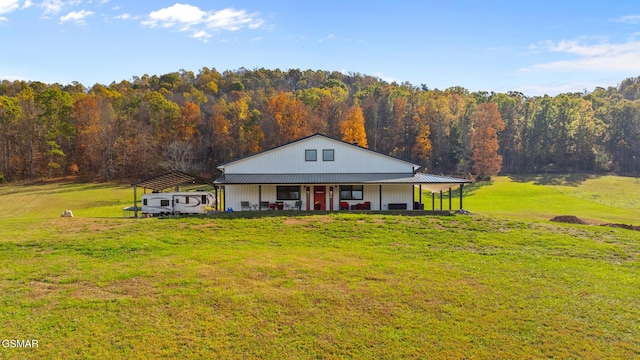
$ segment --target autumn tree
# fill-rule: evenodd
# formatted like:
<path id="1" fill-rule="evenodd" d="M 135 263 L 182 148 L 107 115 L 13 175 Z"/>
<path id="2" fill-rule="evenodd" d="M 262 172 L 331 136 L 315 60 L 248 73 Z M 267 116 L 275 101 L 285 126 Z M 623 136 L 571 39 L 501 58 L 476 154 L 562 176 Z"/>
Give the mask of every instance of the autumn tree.
<path id="1" fill-rule="evenodd" d="M 367 138 L 364 125 L 364 118 L 362 110 L 357 103 L 348 109 L 348 110 L 344 118 L 340 124 L 340 131 L 342 135 L 342 140 L 351 143 L 355 143 L 363 147 L 368 147 Z"/>
<path id="2" fill-rule="evenodd" d="M 496 175 L 501 169 L 502 163 L 502 158 L 498 153 L 499 148 L 498 139 L 498 132 L 504 130 L 504 123 L 501 118 L 497 105 L 494 103 L 484 103 L 478 105 L 476 109 L 475 130 L 472 136 L 473 152 L 472 158 L 473 164 L 473 172 L 480 178 L 485 178 Z"/>
<path id="3" fill-rule="evenodd" d="M 297 99 L 290 93 L 281 92 L 276 96 L 269 98 L 266 109 L 272 117 L 276 127 L 276 137 L 274 145 L 277 145 L 295 140 L 312 134 L 306 121 L 308 114 L 307 109 L 303 102 Z"/>

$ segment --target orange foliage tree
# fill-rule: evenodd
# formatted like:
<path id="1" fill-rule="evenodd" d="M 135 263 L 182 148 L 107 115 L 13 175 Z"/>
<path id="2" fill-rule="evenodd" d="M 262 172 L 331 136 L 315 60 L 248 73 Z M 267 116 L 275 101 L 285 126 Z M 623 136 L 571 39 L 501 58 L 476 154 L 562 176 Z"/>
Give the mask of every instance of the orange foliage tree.
<path id="1" fill-rule="evenodd" d="M 495 175 L 501 170 L 502 162 L 502 156 L 498 154 L 499 147 L 498 138 L 498 131 L 504 130 L 505 125 L 501 118 L 497 105 L 494 103 L 484 103 L 476 106 L 476 113 L 475 130 L 472 136 L 472 142 L 473 152 L 472 157 L 473 165 L 472 169 L 479 178 L 485 178 Z"/>
<path id="2" fill-rule="evenodd" d="M 361 108 L 358 104 L 354 104 L 347 112 L 340 125 L 340 129 L 343 141 L 351 143 L 356 143 L 360 146 L 364 147 L 368 147 L 367 138 L 364 123 L 364 116 Z"/>
<path id="3" fill-rule="evenodd" d="M 279 144 L 289 142 L 312 134 L 307 121 L 308 113 L 306 105 L 300 100 L 296 99 L 291 93 L 286 94 L 281 92 L 276 96 L 269 98 L 267 105 L 267 111 L 274 119 L 276 126 L 276 137 Z"/>

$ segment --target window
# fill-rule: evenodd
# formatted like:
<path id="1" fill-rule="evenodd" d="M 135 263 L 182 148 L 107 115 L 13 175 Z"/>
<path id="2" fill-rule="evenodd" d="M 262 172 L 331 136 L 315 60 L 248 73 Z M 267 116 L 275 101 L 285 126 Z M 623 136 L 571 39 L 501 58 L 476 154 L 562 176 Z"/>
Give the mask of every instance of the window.
<path id="1" fill-rule="evenodd" d="M 146 205 L 144 206 L 148 205 L 148 199 L 143 199 L 143 205 Z"/>
<path id="2" fill-rule="evenodd" d="M 160 206 L 166 207 L 164 206 L 169 206 L 169 200 L 161 200 L 160 202 Z"/>
<path id="3" fill-rule="evenodd" d="M 300 186 L 277 186 L 277 200 L 300 200 Z"/>
<path id="4" fill-rule="evenodd" d="M 317 161 L 317 150 L 313 149 L 306 149 L 305 152 L 305 161 Z"/>
<path id="5" fill-rule="evenodd" d="M 207 205 L 208 204 L 208 200 L 206 195 L 201 195 L 201 204 Z"/>
<path id="6" fill-rule="evenodd" d="M 334 161 L 334 149 L 323 149 L 323 161 Z"/>
<path id="7" fill-rule="evenodd" d="M 340 200 L 363 200 L 363 185 L 340 185 Z"/>

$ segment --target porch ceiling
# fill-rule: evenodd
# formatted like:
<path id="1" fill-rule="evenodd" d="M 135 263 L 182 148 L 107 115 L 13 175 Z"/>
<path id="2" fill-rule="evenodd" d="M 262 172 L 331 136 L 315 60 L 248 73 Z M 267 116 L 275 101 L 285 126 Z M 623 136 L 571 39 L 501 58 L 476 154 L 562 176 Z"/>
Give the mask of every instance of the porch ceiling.
<path id="1" fill-rule="evenodd" d="M 338 173 L 319 173 L 317 174 L 226 174 L 215 180 L 215 184 L 220 185 L 243 184 L 406 184 L 423 185 L 427 190 L 432 188 L 438 190 L 471 182 L 469 180 L 421 173 Z"/>

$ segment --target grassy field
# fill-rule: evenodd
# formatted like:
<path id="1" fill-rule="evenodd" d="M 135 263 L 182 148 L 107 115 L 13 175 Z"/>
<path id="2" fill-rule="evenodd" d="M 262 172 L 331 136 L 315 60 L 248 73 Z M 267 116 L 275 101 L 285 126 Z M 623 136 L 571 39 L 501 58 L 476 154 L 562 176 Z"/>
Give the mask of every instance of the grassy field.
<path id="1" fill-rule="evenodd" d="M 492 184 L 471 189 L 464 201 L 472 216 L 430 217 L 341 214 L 279 216 L 247 219 L 238 217 L 143 219 L 122 218 L 122 208 L 129 205 L 132 192 L 128 186 L 92 184 L 49 184 L 0 187 L 0 200 L 9 206 L 0 207 L 0 337 L 4 339 L 38 339 L 38 349 L 0 348 L 0 358 L 81 358 L 85 359 L 186 358 L 333 358 L 528 359 L 545 358 L 576 359 L 639 359 L 640 353 L 640 232 L 597 226 L 560 224 L 546 221 L 551 215 L 570 214 L 608 222 L 632 222 L 638 204 L 624 201 L 631 196 L 615 196 L 625 178 L 582 179 L 579 183 L 542 183 L 535 179 L 498 179 Z M 532 200 L 548 192 L 548 199 L 567 202 L 560 207 Z M 507 207 L 519 188 L 531 193 Z M 72 208 L 76 218 L 59 218 L 61 210 Z M 617 209 L 604 217 L 595 216 L 603 209 Z M 606 182 L 612 190 L 597 192 Z M 503 197 L 499 189 L 513 193 Z"/>

